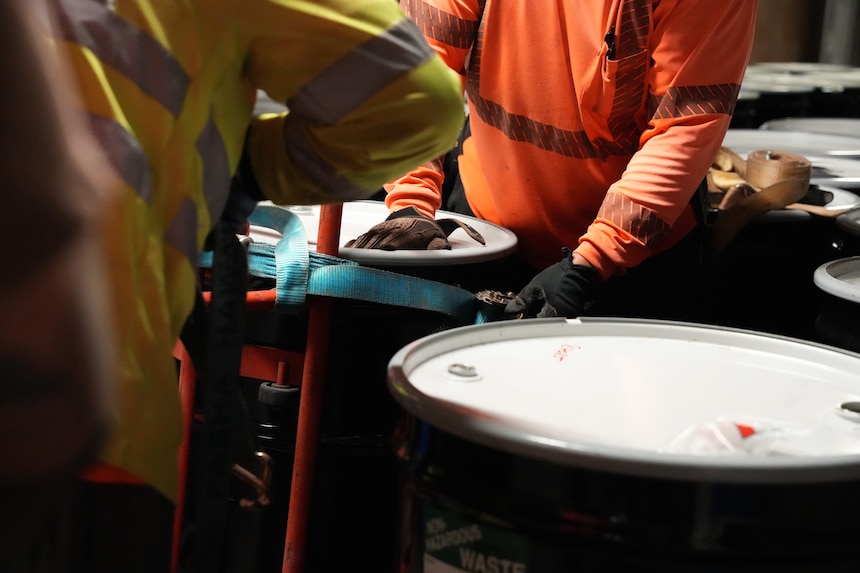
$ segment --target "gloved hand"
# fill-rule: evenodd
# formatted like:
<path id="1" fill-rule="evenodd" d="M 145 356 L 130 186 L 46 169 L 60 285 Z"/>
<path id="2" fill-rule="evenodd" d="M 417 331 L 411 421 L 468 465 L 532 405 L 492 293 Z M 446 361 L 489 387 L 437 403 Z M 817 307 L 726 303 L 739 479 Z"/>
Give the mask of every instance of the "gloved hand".
<path id="1" fill-rule="evenodd" d="M 521 314 L 525 317 L 531 317 L 536 310 L 538 318 L 559 316 L 573 318 L 582 314 L 594 300 L 596 294 L 603 282 L 598 272 L 591 267 L 572 264 L 572 251 L 564 247 L 562 260 L 540 272 L 506 305 L 505 314 Z"/>
<path id="2" fill-rule="evenodd" d="M 471 238 L 484 245 L 485 241 L 481 234 L 468 224 L 455 219 L 444 219 L 434 220 L 422 215 L 413 206 L 391 213 L 385 221 L 373 226 L 365 233 L 346 243 L 344 247 L 389 250 L 429 250 L 452 249 L 447 237 L 458 228 L 463 228 Z"/>

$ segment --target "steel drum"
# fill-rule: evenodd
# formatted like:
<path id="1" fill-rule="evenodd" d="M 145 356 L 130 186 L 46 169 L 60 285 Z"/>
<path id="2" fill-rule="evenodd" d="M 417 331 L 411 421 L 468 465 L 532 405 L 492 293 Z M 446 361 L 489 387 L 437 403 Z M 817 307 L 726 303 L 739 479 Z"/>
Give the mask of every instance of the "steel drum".
<path id="1" fill-rule="evenodd" d="M 403 412 L 395 442 L 402 473 L 397 571 L 407 573 L 490 571 L 558 573 L 574 571 L 681 572 L 740 572 L 857 571 L 860 565 L 856 547 L 860 526 L 855 516 L 860 504 L 860 355 L 831 347 L 747 331 L 669 322 L 600 319 L 580 320 L 543 319 L 494 323 L 459 328 L 425 337 L 402 348 L 389 362 L 388 385 Z"/>
<path id="2" fill-rule="evenodd" d="M 357 300 L 335 299 L 330 335 L 320 441 L 309 528 L 308 567 L 315 571 L 346 571 L 359 562 L 368 570 L 385 570 L 393 558 L 396 523 L 397 464 L 390 444 L 398 410 L 385 385 L 387 361 L 401 346 L 423 336 L 465 324 L 442 313 Z M 263 355 L 261 370 L 285 372 L 285 385 L 273 385 L 271 380 L 244 378 L 241 385 L 252 423 L 266 453 L 275 460 L 273 505 L 267 511 L 260 535 L 259 573 L 279 573 L 281 568 L 301 386 L 300 382 L 309 318 L 306 312 L 291 314 L 270 310 L 251 310 L 246 317 L 246 340 L 249 347 L 284 351 L 289 354 Z M 453 281 L 513 252 L 517 237 L 506 229 L 470 217 L 440 212 L 439 217 L 460 217 L 481 232 L 487 243 L 484 247 L 458 229 L 450 237 L 451 251 L 387 251 L 340 248 L 339 256 L 365 266 L 438 282 Z M 343 204 L 340 239 L 341 245 L 387 217 L 385 204 L 373 200 Z M 317 248 L 320 206 L 276 207 L 294 213 L 302 223 L 310 252 Z M 248 237 L 255 242 L 273 244 L 282 239 L 279 231 L 252 224 Z M 261 284 L 256 288 L 268 288 L 273 285 Z"/>

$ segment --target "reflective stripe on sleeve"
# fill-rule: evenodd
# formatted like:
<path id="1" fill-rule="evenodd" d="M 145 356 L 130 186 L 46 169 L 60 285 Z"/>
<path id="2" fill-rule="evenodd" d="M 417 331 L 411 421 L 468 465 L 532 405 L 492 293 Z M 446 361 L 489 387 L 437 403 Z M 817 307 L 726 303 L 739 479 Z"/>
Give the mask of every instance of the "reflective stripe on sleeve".
<path id="1" fill-rule="evenodd" d="M 148 159 L 137 139 L 115 120 L 93 114 L 87 114 L 88 123 L 112 167 L 128 186 L 135 190 L 138 196 L 147 203 L 151 202 L 153 192 L 152 175 Z"/>
<path id="2" fill-rule="evenodd" d="M 285 123 L 284 127 L 285 131 L 284 137 L 287 153 L 297 165 L 301 165 L 303 172 L 327 194 L 344 200 L 365 199 L 371 194 L 371 190 L 361 188 L 340 175 L 311 148 L 307 139 L 306 123 L 296 115 L 291 115 Z"/>
<path id="3" fill-rule="evenodd" d="M 289 109 L 324 124 L 332 125 L 396 79 L 410 72 L 432 58 L 435 52 L 431 49 L 412 20 L 407 18 L 401 20 L 382 34 L 361 45 L 317 76 L 302 88 L 286 105 Z"/>
<path id="4" fill-rule="evenodd" d="M 616 192 L 609 192 L 605 198 L 596 218 L 611 221 L 624 231 L 648 247 L 653 248 L 663 240 L 670 230 L 669 225 L 654 213 L 643 206 Z"/>
<path id="5" fill-rule="evenodd" d="M 160 103 L 174 116 L 178 115 L 185 99 L 190 80 L 189 76 L 168 50 L 140 28 L 113 13 L 104 3 L 93 0 L 54 0 L 60 39 L 78 44 L 90 50 L 104 64 L 113 68 L 131 80 L 145 93 Z"/>
<path id="6" fill-rule="evenodd" d="M 666 119 L 687 117 L 695 115 L 722 114 L 732 115 L 740 88 L 739 84 L 719 84 L 715 85 L 691 86 L 672 87 L 662 96 L 649 95 L 648 108 L 652 119 Z"/>
<path id="7" fill-rule="evenodd" d="M 191 198 L 185 198 L 167 228 L 165 235 L 166 242 L 185 256 L 193 268 L 197 268 L 197 227 L 198 223 L 196 206 Z"/>

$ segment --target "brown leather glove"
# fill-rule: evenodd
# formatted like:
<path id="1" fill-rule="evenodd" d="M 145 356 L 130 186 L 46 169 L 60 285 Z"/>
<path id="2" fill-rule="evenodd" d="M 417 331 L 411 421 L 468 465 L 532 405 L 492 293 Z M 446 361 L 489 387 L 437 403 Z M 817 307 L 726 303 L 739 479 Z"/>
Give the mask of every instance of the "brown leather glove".
<path id="1" fill-rule="evenodd" d="M 365 233 L 346 243 L 345 247 L 388 250 L 431 250 L 452 249 L 447 237 L 458 228 L 462 228 L 473 239 L 484 246 L 485 241 L 481 234 L 468 224 L 455 219 L 444 219 L 434 220 L 421 215 L 413 206 L 391 213 L 385 221 L 373 226 Z"/>

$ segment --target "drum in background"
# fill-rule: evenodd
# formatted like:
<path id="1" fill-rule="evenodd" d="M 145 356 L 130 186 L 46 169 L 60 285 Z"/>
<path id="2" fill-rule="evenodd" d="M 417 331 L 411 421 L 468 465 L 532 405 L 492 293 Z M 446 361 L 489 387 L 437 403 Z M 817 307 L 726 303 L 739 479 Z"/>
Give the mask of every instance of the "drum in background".
<path id="1" fill-rule="evenodd" d="M 821 309 L 816 321 L 815 325 L 823 341 L 834 346 L 860 353 L 860 255 L 835 260 L 824 264 L 815 270 L 813 277 L 814 283 L 824 294 Z"/>
<path id="2" fill-rule="evenodd" d="M 860 159 L 860 136 L 837 135 L 813 133 L 796 130 L 786 130 L 776 131 L 765 129 L 734 129 L 727 131 L 722 144 L 745 156 L 749 152 L 768 149 L 792 152 L 806 157 L 815 164 L 815 159 Z M 844 169 L 850 169 L 853 175 L 860 172 L 860 161 L 846 164 Z M 813 179 L 817 178 L 819 183 L 832 183 L 829 181 L 822 181 L 819 175 L 813 172 Z M 836 163 L 834 175 L 842 173 L 839 167 L 843 164 Z"/>
<path id="3" fill-rule="evenodd" d="M 492 571 L 558 573 L 576 571 L 775 573 L 857 571 L 860 559 L 855 551 L 860 525 L 855 516 L 860 507 L 860 416 L 860 355 L 817 344 L 737 330 L 650 321 L 548 319 L 497 323 L 459 328 L 415 341 L 394 355 L 388 369 L 388 387 L 403 411 L 396 442 L 402 473 L 398 572 Z"/>
<path id="4" fill-rule="evenodd" d="M 860 117 L 860 68 L 834 64 L 806 62 L 772 62 L 751 64 L 747 68 L 743 82 L 743 88 L 754 90 L 762 89 L 770 95 L 760 102 L 759 112 L 760 124 L 771 119 L 783 117 Z"/>
<path id="5" fill-rule="evenodd" d="M 860 118 L 860 68 L 853 68 L 843 72 L 831 72 L 815 74 L 811 79 L 823 82 L 823 85 L 832 84 L 838 85 L 842 89 L 834 90 L 828 94 L 822 93 L 817 105 L 813 105 L 812 115 L 816 117 L 824 117 L 833 116 L 847 118 Z"/>
<path id="6" fill-rule="evenodd" d="M 727 327 L 736 327 L 812 340 L 819 340 L 814 324 L 820 308 L 822 293 L 812 282 L 812 274 L 819 265 L 842 256 L 847 245 L 835 223 L 837 212 L 860 207 L 860 160 L 851 157 L 860 152 L 860 138 L 789 131 L 749 130 L 729 130 L 722 143 L 744 156 L 755 150 L 779 150 L 799 154 L 809 159 L 812 165 L 812 182 L 817 187 L 808 194 L 807 200 L 822 207 L 826 216 L 788 209 L 770 211 L 749 222 L 738 234 L 717 263 L 708 285 L 706 306 L 708 322 Z"/>
<path id="7" fill-rule="evenodd" d="M 330 359 L 326 363 L 326 383 L 307 552 L 309 571 L 353 571 L 357 559 L 366 570 L 387 571 L 393 559 L 396 534 L 397 466 L 390 439 L 397 417 L 397 408 L 385 385 L 387 361 L 404 345 L 423 336 L 465 325 L 462 321 L 441 313 L 355 300 L 335 299 L 329 344 Z M 273 504 L 265 510 L 260 536 L 261 551 L 259 573 L 281 572 L 301 387 L 300 383 L 309 317 L 306 312 L 290 314 L 272 310 L 249 310 L 246 315 L 246 343 L 248 347 L 283 350 L 269 370 L 284 371 L 284 384 L 274 389 L 270 379 L 242 378 L 242 388 L 252 424 L 265 452 L 274 459 Z M 480 246 L 459 229 L 450 235 L 451 251 L 386 251 L 340 248 L 339 257 L 378 269 L 436 281 L 455 280 L 458 274 L 505 257 L 515 249 L 516 237 L 507 230 L 473 218 L 440 212 L 439 217 L 452 216 L 466 220 L 482 233 L 488 245 Z M 388 211 L 382 202 L 365 201 L 343 204 L 340 245 L 387 218 Z M 320 206 L 283 207 L 301 219 L 310 251 L 316 250 Z M 281 233 L 265 227 L 251 226 L 250 239 L 256 242 L 278 243 Z M 264 281 L 256 287 L 263 290 L 275 286 Z"/>
<path id="8" fill-rule="evenodd" d="M 755 127 L 772 119 L 784 117 L 804 117 L 808 115 L 811 107 L 816 87 L 804 83 L 791 80 L 786 80 L 774 74 L 752 74 L 748 68 L 747 74 L 742 82 L 742 90 L 749 90 L 760 94 L 756 100 L 755 115 Z"/>

